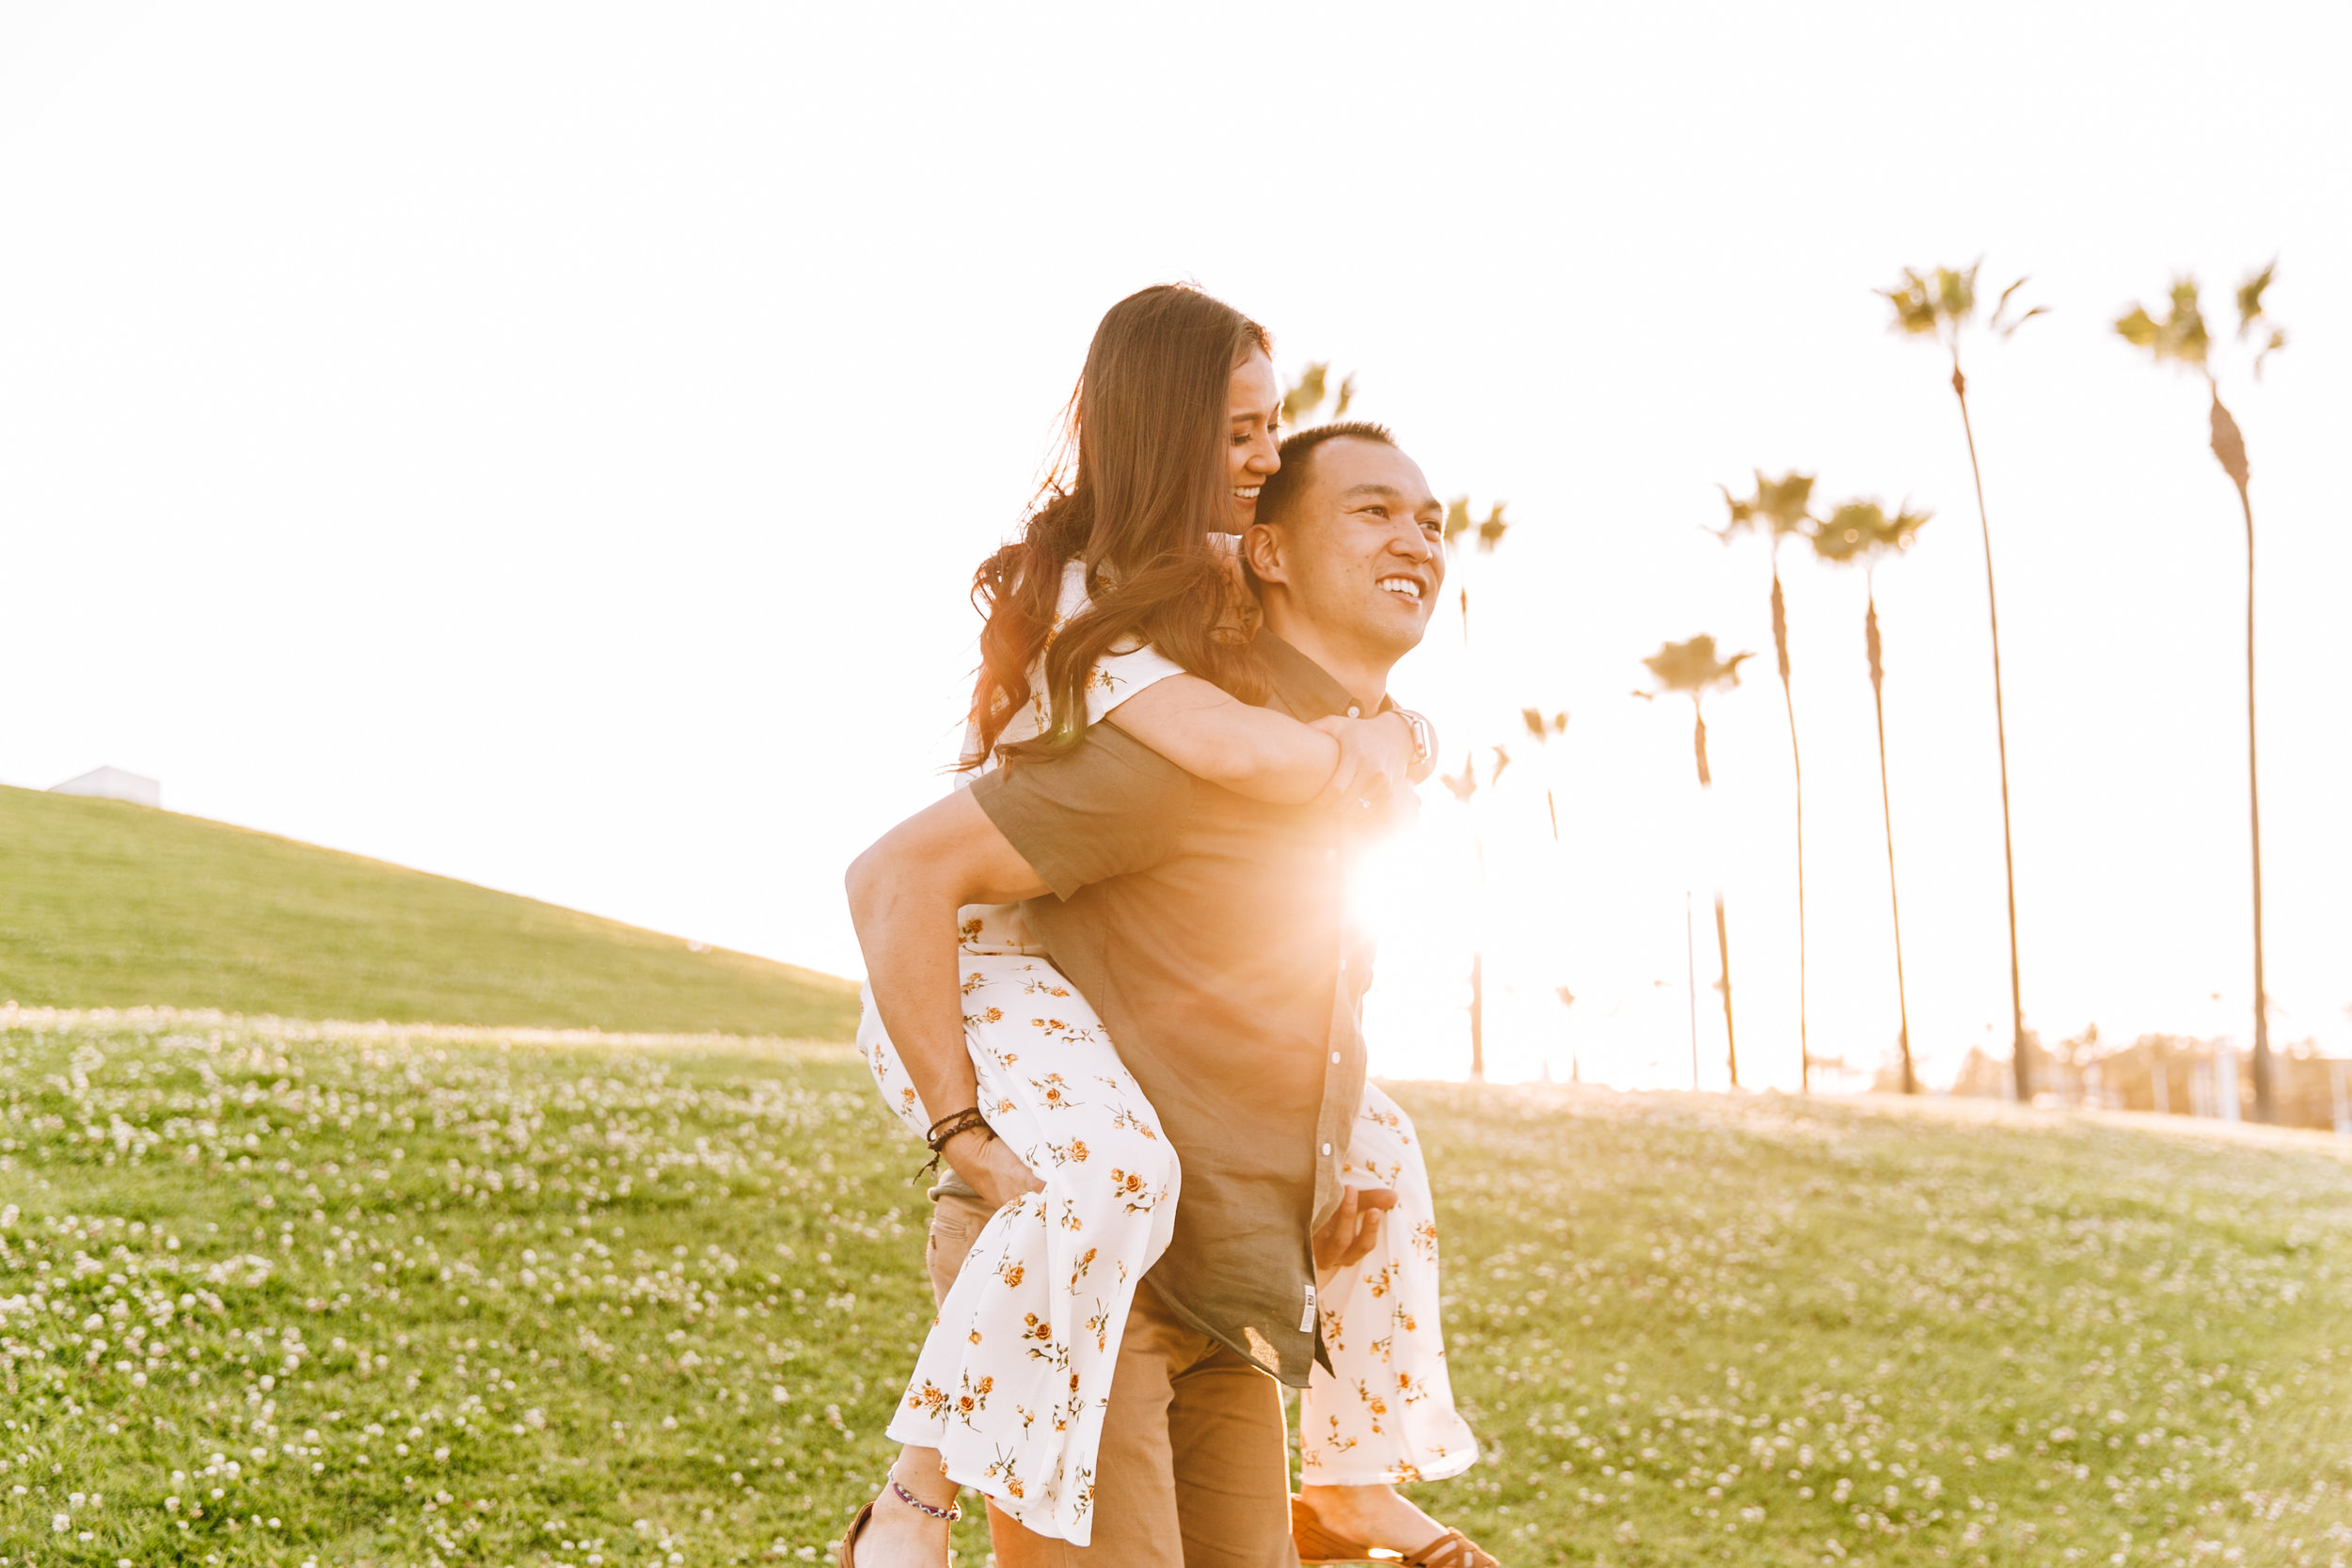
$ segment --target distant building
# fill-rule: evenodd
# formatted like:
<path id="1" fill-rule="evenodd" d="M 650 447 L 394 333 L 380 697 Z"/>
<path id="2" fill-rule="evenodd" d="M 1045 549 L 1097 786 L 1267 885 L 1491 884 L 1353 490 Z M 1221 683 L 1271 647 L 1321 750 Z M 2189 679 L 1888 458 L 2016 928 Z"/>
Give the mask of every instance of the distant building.
<path id="1" fill-rule="evenodd" d="M 159 781 L 107 766 L 56 785 L 48 792 L 128 801 L 151 807 L 161 807 L 161 785 Z"/>

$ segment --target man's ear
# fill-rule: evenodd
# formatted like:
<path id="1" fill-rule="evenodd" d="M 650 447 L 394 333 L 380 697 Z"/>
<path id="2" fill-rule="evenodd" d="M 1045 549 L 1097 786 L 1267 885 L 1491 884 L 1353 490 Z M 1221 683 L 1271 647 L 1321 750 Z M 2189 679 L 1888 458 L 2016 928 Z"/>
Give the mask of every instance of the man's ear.
<path id="1" fill-rule="evenodd" d="M 1243 537 L 1241 547 L 1243 558 L 1251 574 L 1260 583 L 1287 582 L 1286 561 L 1287 539 L 1278 526 L 1253 522 Z"/>

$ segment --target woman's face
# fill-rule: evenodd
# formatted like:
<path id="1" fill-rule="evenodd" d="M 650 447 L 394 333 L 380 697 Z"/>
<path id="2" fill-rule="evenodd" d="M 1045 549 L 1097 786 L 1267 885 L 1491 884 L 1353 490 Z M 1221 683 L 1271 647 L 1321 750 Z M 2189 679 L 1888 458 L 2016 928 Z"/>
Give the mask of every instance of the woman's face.
<path id="1" fill-rule="evenodd" d="M 1255 519 L 1259 491 L 1264 480 L 1281 466 L 1278 449 L 1281 435 L 1281 395 L 1270 360 L 1263 351 L 1255 349 L 1232 370 L 1229 389 L 1228 468 L 1230 532 L 1243 533 Z"/>

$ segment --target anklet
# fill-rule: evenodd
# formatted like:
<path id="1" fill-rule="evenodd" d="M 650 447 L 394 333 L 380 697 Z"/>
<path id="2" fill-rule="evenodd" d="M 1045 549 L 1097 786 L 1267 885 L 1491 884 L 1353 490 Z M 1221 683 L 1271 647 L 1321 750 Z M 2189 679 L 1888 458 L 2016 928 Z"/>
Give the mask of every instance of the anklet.
<path id="1" fill-rule="evenodd" d="M 895 1473 L 889 1476 L 890 1488 L 899 1500 L 928 1516 L 952 1524 L 960 1520 L 962 1514 L 960 1501 L 952 1503 L 946 1509 L 932 1507 L 914 1496 L 896 1480 Z"/>

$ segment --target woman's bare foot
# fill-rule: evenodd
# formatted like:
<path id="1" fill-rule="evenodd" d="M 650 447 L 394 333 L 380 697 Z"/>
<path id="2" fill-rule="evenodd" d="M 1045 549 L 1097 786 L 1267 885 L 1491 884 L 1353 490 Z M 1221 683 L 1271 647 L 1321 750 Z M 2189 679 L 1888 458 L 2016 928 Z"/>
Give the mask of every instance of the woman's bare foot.
<path id="1" fill-rule="evenodd" d="M 1338 1486 L 1303 1486 L 1300 1497 L 1313 1511 L 1326 1528 L 1335 1534 L 1362 1544 L 1406 1552 L 1414 1551 L 1445 1532 L 1445 1528 L 1389 1485 Z"/>
<path id="2" fill-rule="evenodd" d="M 845 1556 L 853 1568 L 945 1568 L 948 1561 L 949 1523 L 908 1504 L 886 1479 L 866 1527 Z M 895 1466 L 891 1475 L 921 1502 L 945 1512 L 955 1504 L 959 1489 L 931 1466 Z"/>

